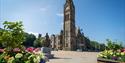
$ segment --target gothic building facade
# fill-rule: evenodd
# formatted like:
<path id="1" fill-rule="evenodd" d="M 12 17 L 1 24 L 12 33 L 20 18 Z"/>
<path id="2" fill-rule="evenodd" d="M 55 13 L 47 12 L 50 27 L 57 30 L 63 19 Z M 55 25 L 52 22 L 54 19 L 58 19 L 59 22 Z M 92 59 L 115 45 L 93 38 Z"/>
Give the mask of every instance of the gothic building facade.
<path id="1" fill-rule="evenodd" d="M 75 7 L 73 1 L 74 0 L 66 0 L 66 2 L 64 6 L 64 18 L 63 27 L 63 31 L 62 29 L 59 35 L 52 35 L 50 39 L 51 39 L 51 45 L 52 49 L 64 50 L 73 51 L 77 50 L 78 49 L 84 49 L 86 47 L 85 43 L 86 45 L 85 41 L 86 42 L 84 38 L 84 34 L 82 32 L 81 34 L 80 28 L 76 27 L 75 24 Z"/>

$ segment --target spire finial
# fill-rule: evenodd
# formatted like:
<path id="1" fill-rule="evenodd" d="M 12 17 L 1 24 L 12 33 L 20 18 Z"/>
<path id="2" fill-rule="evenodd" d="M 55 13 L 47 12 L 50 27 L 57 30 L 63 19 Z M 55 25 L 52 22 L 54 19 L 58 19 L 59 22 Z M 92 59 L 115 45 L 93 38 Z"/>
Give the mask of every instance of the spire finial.
<path id="1" fill-rule="evenodd" d="M 72 0 L 65 0 L 68 2 L 72 2 Z"/>

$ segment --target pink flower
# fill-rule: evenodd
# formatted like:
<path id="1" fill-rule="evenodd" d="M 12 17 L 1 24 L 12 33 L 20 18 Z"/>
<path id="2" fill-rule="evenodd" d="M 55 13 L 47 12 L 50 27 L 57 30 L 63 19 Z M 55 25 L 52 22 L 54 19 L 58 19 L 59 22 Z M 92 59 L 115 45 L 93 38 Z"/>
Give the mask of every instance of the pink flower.
<path id="1" fill-rule="evenodd" d="M 20 49 L 19 48 L 15 48 L 14 47 L 13 52 L 18 52 L 16 53 L 20 52 Z"/>
<path id="2" fill-rule="evenodd" d="M 25 50 L 28 52 L 33 52 L 34 48 L 32 47 L 30 47 Z"/>
<path id="3" fill-rule="evenodd" d="M 0 53 L 3 53 L 4 51 L 4 49 L 0 49 Z"/>
<path id="4" fill-rule="evenodd" d="M 37 48 L 33 50 L 36 52 L 40 51 L 40 48 Z"/>

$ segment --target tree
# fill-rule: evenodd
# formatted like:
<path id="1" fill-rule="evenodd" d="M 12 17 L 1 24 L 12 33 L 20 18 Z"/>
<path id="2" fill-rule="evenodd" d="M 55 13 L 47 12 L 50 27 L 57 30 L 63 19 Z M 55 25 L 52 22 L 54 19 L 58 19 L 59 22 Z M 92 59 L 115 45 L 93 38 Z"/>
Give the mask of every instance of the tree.
<path id="1" fill-rule="evenodd" d="M 109 39 L 106 39 L 107 43 L 107 49 L 110 50 L 115 50 L 122 49 L 123 48 L 121 44 L 117 42 L 114 42 Z"/>
<path id="2" fill-rule="evenodd" d="M 92 41 L 90 42 L 92 50 L 97 51 L 104 51 L 106 47 L 106 45 L 102 43 L 100 43 L 96 41 Z"/>
<path id="3" fill-rule="evenodd" d="M 100 51 L 104 51 L 106 47 L 106 45 L 104 44 L 100 44 Z"/>
<path id="4" fill-rule="evenodd" d="M 25 40 L 23 44 L 24 46 L 28 47 L 33 46 L 34 41 L 36 40 L 36 36 L 34 34 L 30 34 L 26 33 L 23 35 L 25 36 Z"/>
<path id="5" fill-rule="evenodd" d="M 40 36 L 42 35 L 40 33 L 38 37 L 34 42 L 33 45 L 35 47 L 42 47 L 43 46 L 44 38 Z"/>
<path id="6" fill-rule="evenodd" d="M 6 49 L 10 50 L 14 48 L 21 48 L 22 46 L 22 44 L 25 38 L 24 35 L 23 26 L 21 21 L 19 22 L 10 22 L 6 21 L 3 23 L 4 27 L 3 30 L 0 31 L 0 42 L 5 48 L 6 46 Z"/>
<path id="7" fill-rule="evenodd" d="M 96 41 L 91 41 L 90 43 L 93 48 L 94 51 L 95 49 L 95 51 L 100 49 L 100 44 Z"/>
<path id="8" fill-rule="evenodd" d="M 0 48 L 2 48 L 3 47 L 1 42 L 2 40 L 2 38 L 0 37 Z M 3 36 L 2 35 L 3 31 L 4 30 L 0 28 L 0 36 Z"/>
<path id="9" fill-rule="evenodd" d="M 85 39 L 85 43 L 87 51 L 88 50 L 92 48 L 91 45 L 90 39 L 88 37 L 84 37 Z"/>

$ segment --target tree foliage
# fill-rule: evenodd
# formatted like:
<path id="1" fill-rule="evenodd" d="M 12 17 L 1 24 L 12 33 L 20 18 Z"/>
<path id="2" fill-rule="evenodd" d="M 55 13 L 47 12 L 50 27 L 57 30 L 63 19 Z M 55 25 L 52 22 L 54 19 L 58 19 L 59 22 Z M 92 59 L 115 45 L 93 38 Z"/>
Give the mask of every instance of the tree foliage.
<path id="1" fill-rule="evenodd" d="M 104 51 L 106 46 L 105 45 L 105 44 L 97 42 L 98 41 L 92 41 L 90 42 L 92 50 L 97 51 Z"/>
<path id="2" fill-rule="evenodd" d="M 91 49 L 91 42 L 89 38 L 88 37 L 84 37 L 85 39 L 85 44 L 87 49 Z"/>
<path id="3" fill-rule="evenodd" d="M 21 21 L 19 22 L 10 22 L 6 21 L 3 23 L 4 27 L 1 31 L 0 29 L 0 43 L 5 47 L 8 49 L 16 48 L 17 47 L 21 48 L 22 47 L 21 43 L 22 44 L 25 38 L 24 36 L 24 32 L 23 29 L 24 31 L 23 26 Z"/>
<path id="4" fill-rule="evenodd" d="M 41 37 L 40 33 L 38 37 L 34 42 L 33 45 L 35 47 L 42 47 L 44 42 L 45 41 L 43 37 Z"/>
<path id="5" fill-rule="evenodd" d="M 92 50 L 98 50 L 100 46 L 100 44 L 96 41 L 91 41 L 90 43 L 92 48 L 94 49 Z"/>
<path id="6" fill-rule="evenodd" d="M 25 40 L 23 44 L 24 46 L 28 47 L 33 46 L 34 41 L 36 40 L 36 36 L 34 34 L 30 34 L 26 33 L 23 35 L 25 36 Z"/>
<path id="7" fill-rule="evenodd" d="M 110 50 L 116 50 L 124 48 L 121 46 L 123 45 L 117 42 L 114 42 L 109 39 L 105 40 L 107 41 L 107 49 Z"/>

